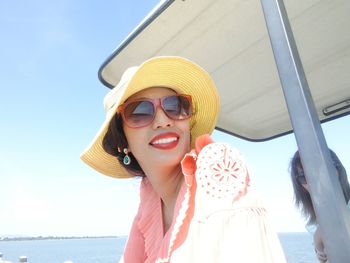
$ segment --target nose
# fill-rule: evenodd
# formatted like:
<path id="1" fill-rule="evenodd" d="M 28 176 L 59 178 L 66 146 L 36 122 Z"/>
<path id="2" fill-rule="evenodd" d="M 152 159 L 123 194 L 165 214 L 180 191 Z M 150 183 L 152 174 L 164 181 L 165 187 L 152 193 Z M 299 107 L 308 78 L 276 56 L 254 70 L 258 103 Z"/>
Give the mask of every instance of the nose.
<path id="1" fill-rule="evenodd" d="M 155 117 L 152 124 L 153 128 L 155 129 L 168 127 L 172 127 L 174 124 L 174 120 L 170 119 L 165 113 L 161 107 L 157 107 L 156 110 Z"/>

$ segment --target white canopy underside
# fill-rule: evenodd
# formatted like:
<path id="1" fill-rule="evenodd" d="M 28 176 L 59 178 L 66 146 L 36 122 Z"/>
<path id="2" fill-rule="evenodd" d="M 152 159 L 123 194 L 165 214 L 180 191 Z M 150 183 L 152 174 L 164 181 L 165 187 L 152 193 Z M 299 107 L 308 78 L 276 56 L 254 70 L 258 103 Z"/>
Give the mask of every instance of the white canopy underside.
<path id="1" fill-rule="evenodd" d="M 290 132 L 292 128 L 277 71 L 260 1 L 256 0 L 176 0 L 164 8 L 171 1 L 162 1 L 140 25 L 116 50 L 100 69 L 100 79 L 106 84 L 114 87 L 127 67 L 139 64 L 148 58 L 159 55 L 179 55 L 195 61 L 210 73 L 217 85 L 220 94 L 222 106 L 217 128 L 247 139 L 255 141 L 264 140 Z M 323 112 L 324 108 L 350 99 L 350 0 L 286 0 L 285 4 L 306 76 L 320 120 L 325 121 L 345 114 L 350 111 L 349 107 L 326 117 Z"/>

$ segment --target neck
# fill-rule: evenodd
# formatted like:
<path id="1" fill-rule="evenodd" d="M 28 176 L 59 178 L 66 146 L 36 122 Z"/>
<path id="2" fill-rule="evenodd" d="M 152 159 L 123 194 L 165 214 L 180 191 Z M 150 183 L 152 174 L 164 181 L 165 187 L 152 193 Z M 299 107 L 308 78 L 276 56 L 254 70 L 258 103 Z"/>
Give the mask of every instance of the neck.
<path id="1" fill-rule="evenodd" d="M 170 205 L 175 202 L 183 181 L 183 176 L 180 165 L 172 169 L 152 169 L 152 172 L 146 173 L 147 177 L 152 185 L 153 189 L 158 193 L 163 202 L 166 206 Z"/>
<path id="2" fill-rule="evenodd" d="M 158 166 L 155 170 L 154 168 L 148 173 L 145 171 L 148 179 L 152 185 L 154 191 L 158 193 L 161 199 L 162 203 L 163 226 L 164 234 L 171 225 L 174 213 L 174 210 L 178 194 L 181 188 L 184 177 L 181 170 L 181 166 L 180 165 L 172 169 L 160 169 Z"/>

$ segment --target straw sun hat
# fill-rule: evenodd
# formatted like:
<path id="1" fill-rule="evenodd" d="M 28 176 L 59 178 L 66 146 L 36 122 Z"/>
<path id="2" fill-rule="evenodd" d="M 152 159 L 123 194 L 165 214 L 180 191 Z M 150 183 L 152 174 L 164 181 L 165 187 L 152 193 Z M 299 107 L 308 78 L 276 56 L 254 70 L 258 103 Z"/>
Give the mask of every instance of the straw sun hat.
<path id="1" fill-rule="evenodd" d="M 125 102 L 130 96 L 142 90 L 152 87 L 167 87 L 172 89 L 179 94 L 187 94 L 192 96 L 193 110 L 193 114 L 191 118 L 191 137 L 193 146 L 196 138 L 200 135 L 212 132 L 215 126 L 219 111 L 219 97 L 215 85 L 207 72 L 196 64 L 184 58 L 171 56 L 164 56 L 149 59 L 137 67 L 132 67 L 126 70 L 117 86 L 110 91 L 106 96 L 104 100 L 104 106 L 106 113 L 106 118 L 100 129 L 90 144 L 81 155 L 81 159 L 87 164 L 99 172 L 106 175 L 118 178 L 126 178 L 131 177 L 125 168 L 119 162 L 116 157 L 109 154 L 104 151 L 102 144 L 103 139 L 108 129 L 109 124 L 112 118 L 118 111 L 118 106 Z"/>

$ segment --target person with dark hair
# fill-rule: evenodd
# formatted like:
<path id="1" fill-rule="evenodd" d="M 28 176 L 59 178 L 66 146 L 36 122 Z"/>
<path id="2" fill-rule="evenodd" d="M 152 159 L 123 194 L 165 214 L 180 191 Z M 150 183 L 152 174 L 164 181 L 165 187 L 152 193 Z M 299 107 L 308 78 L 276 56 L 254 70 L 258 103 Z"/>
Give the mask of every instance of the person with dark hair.
<path id="1" fill-rule="evenodd" d="M 198 65 L 184 58 L 171 56 L 151 58 L 140 65 L 126 70 L 117 86 L 108 93 L 104 100 L 106 119 L 93 141 L 81 156 L 82 160 L 96 170 L 106 175 L 118 178 L 141 177 L 139 208 L 131 229 L 121 262 L 134 263 L 149 262 L 193 262 L 266 262 L 284 263 L 285 259 L 276 234 L 268 225 L 266 210 L 260 200 L 251 188 L 247 166 L 238 151 L 223 143 L 214 143 L 208 135 L 213 131 L 219 114 L 220 102 L 215 85 L 208 73 Z"/>
<path id="2" fill-rule="evenodd" d="M 307 222 L 306 227 L 309 232 L 313 233 L 313 237 L 315 250 L 316 255 L 320 262 L 327 262 L 327 255 L 323 243 L 321 234 L 319 229 L 317 225 L 317 220 L 314 208 L 312 203 L 311 196 L 309 192 L 309 187 L 307 182 L 299 153 L 298 150 L 294 155 L 290 163 L 290 173 L 294 191 L 294 199 L 296 207 L 300 210 L 303 216 Z M 337 155 L 330 149 L 330 153 L 333 164 L 335 166 L 337 173 L 337 178 L 333 178 L 339 180 L 344 195 L 344 199 L 350 209 L 350 188 L 348 180 L 346 171 L 343 165 L 340 161 Z"/>

